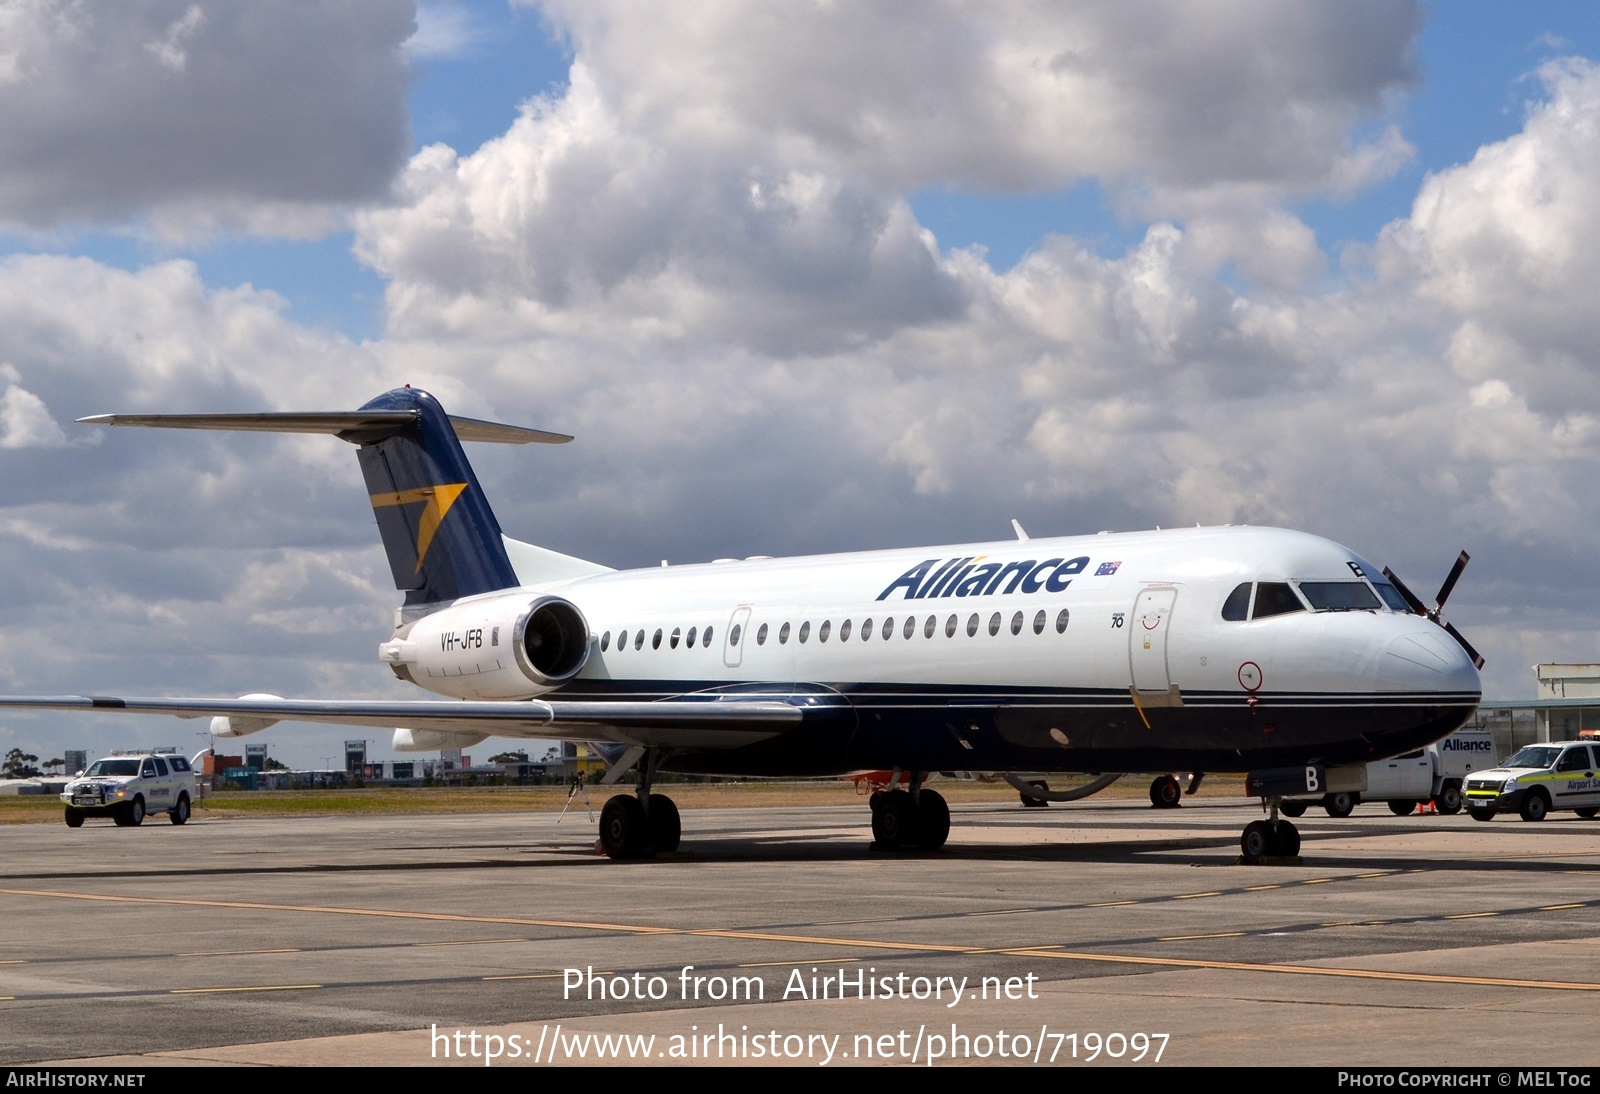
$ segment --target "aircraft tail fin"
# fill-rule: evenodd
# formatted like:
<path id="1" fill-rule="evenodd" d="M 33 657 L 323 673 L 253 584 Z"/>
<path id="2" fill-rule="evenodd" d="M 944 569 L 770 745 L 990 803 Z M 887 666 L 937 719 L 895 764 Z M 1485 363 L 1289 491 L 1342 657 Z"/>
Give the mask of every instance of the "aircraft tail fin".
<path id="1" fill-rule="evenodd" d="M 522 583 L 508 555 L 505 537 L 460 446 L 461 439 L 505 443 L 565 443 L 570 436 L 447 415 L 429 392 L 402 387 L 382 394 L 354 412 L 169 415 L 100 415 L 80 421 L 114 425 L 331 434 L 356 445 L 363 475 L 397 589 L 406 593 L 406 607 L 426 605 L 517 586 Z"/>

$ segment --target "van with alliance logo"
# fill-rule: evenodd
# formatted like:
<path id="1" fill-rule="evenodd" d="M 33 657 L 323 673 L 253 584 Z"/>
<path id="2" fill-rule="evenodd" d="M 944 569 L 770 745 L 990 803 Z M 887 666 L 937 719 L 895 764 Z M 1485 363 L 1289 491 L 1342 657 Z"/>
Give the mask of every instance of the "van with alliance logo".
<path id="1" fill-rule="evenodd" d="M 1491 733 L 1487 729 L 1463 728 L 1438 742 L 1391 759 L 1366 764 L 1367 790 L 1360 792 L 1329 794 L 1319 798 L 1285 799 L 1279 809 L 1291 818 L 1301 816 L 1311 804 L 1321 804 L 1330 817 L 1348 817 L 1358 803 L 1384 801 L 1396 816 L 1409 815 L 1421 803 L 1432 802 L 1440 814 L 1458 814 L 1464 806 L 1464 784 L 1470 773 L 1492 768 L 1498 763 Z"/>

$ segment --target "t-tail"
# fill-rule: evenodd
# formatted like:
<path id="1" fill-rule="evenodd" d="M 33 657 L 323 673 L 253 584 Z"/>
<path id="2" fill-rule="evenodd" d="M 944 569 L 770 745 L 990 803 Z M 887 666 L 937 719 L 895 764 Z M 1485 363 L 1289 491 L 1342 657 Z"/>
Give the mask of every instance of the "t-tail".
<path id="1" fill-rule="evenodd" d="M 359 446 L 358 457 L 396 587 L 406 593 L 405 606 L 420 607 L 518 586 L 520 578 L 507 553 L 507 541 L 462 449 L 461 440 L 507 443 L 565 443 L 571 436 L 447 415 L 430 393 L 407 387 L 385 392 L 354 412 L 170 415 L 99 415 L 80 421 L 113 425 L 270 432 L 331 434 Z"/>

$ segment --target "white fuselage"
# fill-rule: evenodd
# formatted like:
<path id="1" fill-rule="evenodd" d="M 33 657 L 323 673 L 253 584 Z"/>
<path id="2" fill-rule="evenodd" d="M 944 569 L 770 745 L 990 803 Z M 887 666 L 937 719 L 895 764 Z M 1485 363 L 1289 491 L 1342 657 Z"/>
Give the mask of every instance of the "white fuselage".
<path id="1" fill-rule="evenodd" d="M 826 689 L 846 698 L 859 724 L 850 730 L 852 767 L 921 748 L 921 738 L 942 739 L 923 760 L 974 760 L 973 751 L 1004 762 L 1018 750 L 1078 771 L 1144 747 L 1170 759 L 1203 760 L 1219 771 L 1320 750 L 1349 759 L 1371 759 L 1373 747 L 1412 748 L 1450 732 L 1477 701 L 1478 673 L 1459 645 L 1431 621 L 1380 602 L 1369 590 L 1384 580 L 1348 549 L 1316 536 L 1277 529 L 1224 526 L 680 566 L 603 574 L 462 600 L 407 625 L 383 653 L 421 687 L 461 699 L 651 699 L 736 687 L 779 694 L 792 685 Z M 560 597 L 583 613 L 589 645 L 581 671 L 554 685 L 532 680 L 512 634 L 517 621 L 538 597 Z M 1311 611 L 1308 602 L 1270 617 L 1224 619 L 1224 605 L 1242 583 L 1258 588 L 1361 584 L 1374 607 Z M 1157 761 L 1128 769 L 1164 769 Z"/>

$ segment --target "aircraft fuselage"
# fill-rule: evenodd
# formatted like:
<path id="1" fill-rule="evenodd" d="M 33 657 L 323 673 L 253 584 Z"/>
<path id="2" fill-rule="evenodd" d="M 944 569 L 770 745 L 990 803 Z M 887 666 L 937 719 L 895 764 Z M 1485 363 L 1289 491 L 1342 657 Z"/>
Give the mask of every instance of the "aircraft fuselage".
<path id="1" fill-rule="evenodd" d="M 1407 751 L 1447 735 L 1469 717 L 1480 698 L 1477 671 L 1460 646 L 1429 619 L 1396 609 L 1372 566 L 1333 541 L 1277 528 L 1215 527 L 690 565 L 613 572 L 469 598 L 407 622 L 384 649 L 401 674 L 428 690 L 461 699 L 649 700 L 732 692 L 807 701 L 817 709 L 803 726 L 738 748 L 696 748 L 680 739 L 661 767 L 702 773 L 820 775 L 867 769 L 1087 771 L 1240 771 L 1297 763 L 1355 764 Z M 513 637 L 530 603 L 557 597 L 582 613 L 589 644 L 581 672 L 552 687 L 530 680 Z M 1242 584 L 1299 598 L 1253 618 L 1224 608 Z M 1359 588 L 1368 607 L 1317 610 L 1302 590 L 1335 588 Z"/>

